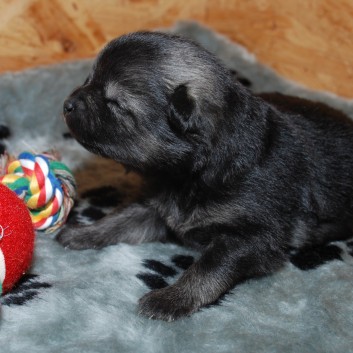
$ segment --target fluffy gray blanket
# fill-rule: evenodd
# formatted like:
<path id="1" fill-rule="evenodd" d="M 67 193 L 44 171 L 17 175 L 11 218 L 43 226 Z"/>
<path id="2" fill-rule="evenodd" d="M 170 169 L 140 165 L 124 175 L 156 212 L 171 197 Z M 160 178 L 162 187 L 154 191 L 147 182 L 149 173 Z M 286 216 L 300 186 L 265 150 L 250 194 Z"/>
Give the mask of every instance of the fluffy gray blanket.
<path id="1" fill-rule="evenodd" d="M 121 244 L 100 250 L 76 251 L 66 250 L 53 240 L 53 236 L 37 233 L 34 262 L 29 272 L 13 290 L 1 298 L 0 351 L 12 353 L 26 352 L 127 352 L 132 353 L 213 352 L 343 352 L 353 352 L 353 242 L 336 243 L 314 248 L 304 253 L 294 254 L 287 266 L 275 275 L 258 280 L 249 281 L 237 287 L 218 302 L 185 319 L 171 323 L 149 320 L 136 314 L 137 299 L 152 288 L 158 288 L 175 281 L 182 271 L 192 263 L 197 254 L 187 249 L 175 245 L 154 243 L 135 246 Z M 64 162 L 75 170 L 79 184 L 80 198 L 68 222 L 91 222 L 99 219 L 115 207 L 131 201 L 138 193 L 140 179 L 134 174 L 126 174 L 121 166 L 89 154 L 67 135 L 67 129 L 60 118 L 63 99 L 74 87 L 83 81 L 91 65 L 91 61 L 78 61 L 19 73 L 0 75 L 0 123 L 10 128 L 11 136 L 2 142 L 12 154 L 27 150 L 38 152 L 53 148 L 62 154 Z M 276 91 L 323 101 L 344 111 L 353 118 L 353 102 L 329 94 L 310 91 L 283 79 L 257 62 L 255 57 L 242 48 L 195 24 L 183 23 L 171 30 L 191 37 L 218 55 L 249 88 L 257 92 Z"/>

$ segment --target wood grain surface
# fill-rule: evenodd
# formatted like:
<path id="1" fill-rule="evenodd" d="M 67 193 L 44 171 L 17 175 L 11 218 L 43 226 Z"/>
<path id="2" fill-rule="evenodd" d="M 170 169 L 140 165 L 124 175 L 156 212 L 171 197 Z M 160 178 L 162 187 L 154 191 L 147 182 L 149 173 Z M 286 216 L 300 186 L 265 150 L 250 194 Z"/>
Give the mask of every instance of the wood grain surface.
<path id="1" fill-rule="evenodd" d="M 0 0 L 0 72 L 20 70 L 25 68 L 67 60 L 94 56 L 107 41 L 126 32 L 170 26 L 179 20 L 195 19 L 234 41 L 243 45 L 256 55 L 261 62 L 268 65 L 284 76 L 312 88 L 330 91 L 346 97 L 353 98 L 352 82 L 353 74 L 353 0 L 187 0 L 183 1 L 173 0 Z"/>

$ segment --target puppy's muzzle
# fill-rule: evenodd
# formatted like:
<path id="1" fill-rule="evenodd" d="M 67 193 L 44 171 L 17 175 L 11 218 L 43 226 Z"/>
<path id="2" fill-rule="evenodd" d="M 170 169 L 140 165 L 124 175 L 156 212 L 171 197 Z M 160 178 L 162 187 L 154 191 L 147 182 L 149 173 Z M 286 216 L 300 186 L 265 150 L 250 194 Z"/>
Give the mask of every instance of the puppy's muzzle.
<path id="1" fill-rule="evenodd" d="M 84 93 L 85 92 L 81 92 L 81 90 L 77 90 L 68 97 L 65 101 L 63 107 L 63 114 L 66 121 L 70 118 L 78 118 L 80 115 L 82 112 L 83 114 L 86 109 L 86 105 Z"/>
<path id="2" fill-rule="evenodd" d="M 79 106 L 83 104 L 80 102 L 78 97 L 74 97 L 70 96 L 64 103 L 63 108 L 63 113 L 65 117 L 71 115 L 78 110 Z"/>
<path id="3" fill-rule="evenodd" d="M 64 115 L 69 114 L 75 110 L 77 104 L 75 99 L 69 98 L 64 102 L 63 111 Z"/>

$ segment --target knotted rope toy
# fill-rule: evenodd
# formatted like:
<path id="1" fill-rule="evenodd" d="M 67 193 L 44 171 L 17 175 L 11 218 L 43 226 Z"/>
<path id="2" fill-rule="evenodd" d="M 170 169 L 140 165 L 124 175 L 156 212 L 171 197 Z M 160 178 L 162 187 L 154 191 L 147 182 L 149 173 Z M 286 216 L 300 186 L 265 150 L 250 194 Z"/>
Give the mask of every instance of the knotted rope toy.
<path id="1" fill-rule="evenodd" d="M 56 230 L 64 224 L 70 211 L 73 206 L 76 195 L 76 184 L 72 173 L 69 168 L 55 158 L 54 154 L 46 153 L 36 155 L 28 152 L 23 152 L 15 159 L 11 158 L 7 155 L 2 156 L 2 169 L 0 165 L 0 182 L 16 193 L 25 203 L 30 212 L 31 219 L 35 230 L 44 230 L 48 233 Z"/>

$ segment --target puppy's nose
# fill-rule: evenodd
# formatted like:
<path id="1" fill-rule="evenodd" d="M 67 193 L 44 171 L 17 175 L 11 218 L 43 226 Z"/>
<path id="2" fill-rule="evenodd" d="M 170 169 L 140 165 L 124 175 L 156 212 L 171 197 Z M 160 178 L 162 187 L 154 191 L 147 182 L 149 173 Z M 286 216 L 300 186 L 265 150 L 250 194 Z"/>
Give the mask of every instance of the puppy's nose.
<path id="1" fill-rule="evenodd" d="M 76 109 L 77 103 L 76 99 L 72 98 L 68 98 L 64 103 L 63 110 L 64 115 L 66 115 L 71 113 Z"/>

